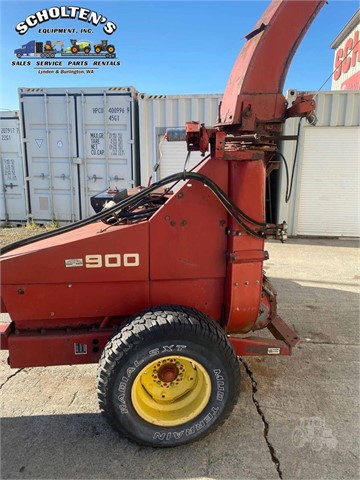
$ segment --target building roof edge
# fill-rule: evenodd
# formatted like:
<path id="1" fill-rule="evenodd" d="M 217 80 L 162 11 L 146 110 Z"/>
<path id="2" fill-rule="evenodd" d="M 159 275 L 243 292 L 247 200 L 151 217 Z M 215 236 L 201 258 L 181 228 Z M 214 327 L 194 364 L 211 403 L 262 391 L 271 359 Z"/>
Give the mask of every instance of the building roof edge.
<path id="1" fill-rule="evenodd" d="M 360 7 L 354 14 L 347 24 L 344 27 L 333 41 L 330 46 L 330 48 L 335 49 L 338 47 L 347 36 L 354 28 L 356 25 L 360 23 Z"/>

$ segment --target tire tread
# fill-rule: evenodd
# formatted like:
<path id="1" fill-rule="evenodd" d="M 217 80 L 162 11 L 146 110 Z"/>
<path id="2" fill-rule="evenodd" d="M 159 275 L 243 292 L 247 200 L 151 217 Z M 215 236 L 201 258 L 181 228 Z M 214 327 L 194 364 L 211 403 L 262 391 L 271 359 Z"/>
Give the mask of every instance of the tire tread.
<path id="1" fill-rule="evenodd" d="M 99 362 L 97 374 L 97 391 L 100 411 L 110 425 L 119 430 L 113 415 L 109 411 L 107 386 L 111 382 L 116 366 L 130 349 L 146 340 L 152 331 L 159 328 L 164 332 L 172 331 L 178 333 L 180 324 L 183 331 L 190 330 L 197 336 L 202 332 L 210 340 L 221 349 L 227 360 L 231 370 L 239 370 L 239 363 L 235 352 L 223 329 L 213 320 L 203 313 L 193 308 L 179 305 L 162 305 L 155 307 L 149 308 L 129 318 L 124 324 L 119 327 L 106 344 Z M 187 443 L 191 443 L 213 432 L 225 422 L 230 415 L 238 400 L 240 389 L 240 383 L 239 378 L 231 390 L 231 400 L 218 422 L 195 439 Z M 132 441 L 145 446 L 155 446 L 139 439 L 126 432 L 126 437 Z"/>

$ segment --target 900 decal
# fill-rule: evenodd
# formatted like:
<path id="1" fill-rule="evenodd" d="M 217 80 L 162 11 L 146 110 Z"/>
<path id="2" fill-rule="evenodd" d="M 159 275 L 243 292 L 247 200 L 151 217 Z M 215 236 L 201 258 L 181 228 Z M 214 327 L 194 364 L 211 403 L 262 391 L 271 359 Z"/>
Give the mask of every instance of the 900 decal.
<path id="1" fill-rule="evenodd" d="M 102 255 L 86 255 L 85 260 L 85 264 L 86 268 L 90 268 L 113 267 L 119 267 L 123 266 L 126 267 L 130 267 L 139 266 L 139 254 L 108 254 Z"/>
<path id="2" fill-rule="evenodd" d="M 82 258 L 72 259 L 65 259 L 65 267 L 70 268 L 78 267 L 95 268 L 100 268 L 104 267 L 108 268 L 127 267 L 136 267 L 140 265 L 139 253 L 115 254 L 90 254 L 85 256 L 85 263 Z"/>

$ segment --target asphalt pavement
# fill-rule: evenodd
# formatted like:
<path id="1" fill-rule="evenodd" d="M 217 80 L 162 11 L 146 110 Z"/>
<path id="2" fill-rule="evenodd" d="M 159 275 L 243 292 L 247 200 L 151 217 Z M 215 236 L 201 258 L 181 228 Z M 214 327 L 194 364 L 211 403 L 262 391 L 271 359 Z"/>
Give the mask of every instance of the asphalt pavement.
<path id="1" fill-rule="evenodd" d="M 1 433 L 1 479 L 158 479 L 162 478 L 181 479 L 360 479 L 359 446 L 360 431 L 359 396 L 359 380 L 360 268 L 358 242 L 354 240 L 325 240 L 291 239 L 285 244 L 268 242 L 270 257 L 265 266 L 268 275 L 278 290 L 279 312 L 285 321 L 296 330 L 302 341 L 290 357 L 242 358 L 239 365 L 242 382 L 242 390 L 238 404 L 228 421 L 212 435 L 192 445 L 170 449 L 154 449 L 137 446 L 122 438 L 108 426 L 98 411 L 95 387 L 96 365 L 61 367 L 10 369 L 6 362 L 7 352 L 1 352 L 0 380 L 2 412 Z"/>

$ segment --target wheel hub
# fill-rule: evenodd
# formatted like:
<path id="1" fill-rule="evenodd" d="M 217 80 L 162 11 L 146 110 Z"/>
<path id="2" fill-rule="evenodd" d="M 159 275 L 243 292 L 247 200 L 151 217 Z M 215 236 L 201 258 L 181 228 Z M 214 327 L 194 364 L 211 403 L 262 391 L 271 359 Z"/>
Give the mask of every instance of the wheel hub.
<path id="1" fill-rule="evenodd" d="M 158 377 L 161 382 L 168 383 L 174 382 L 178 378 L 179 374 L 179 370 L 177 366 L 173 363 L 167 363 L 161 366 L 160 366 L 159 370 L 155 371 L 154 370 L 155 378 Z M 179 382 L 181 380 L 180 376 L 179 378 Z"/>
<path id="2" fill-rule="evenodd" d="M 211 392 L 211 381 L 209 375 L 201 364 L 187 357 L 169 356 L 155 360 L 142 369 L 136 377 L 133 384 L 131 394 L 133 406 L 140 417 L 153 424 L 163 426 L 179 425 L 196 417 L 205 407 L 209 400 Z"/>

